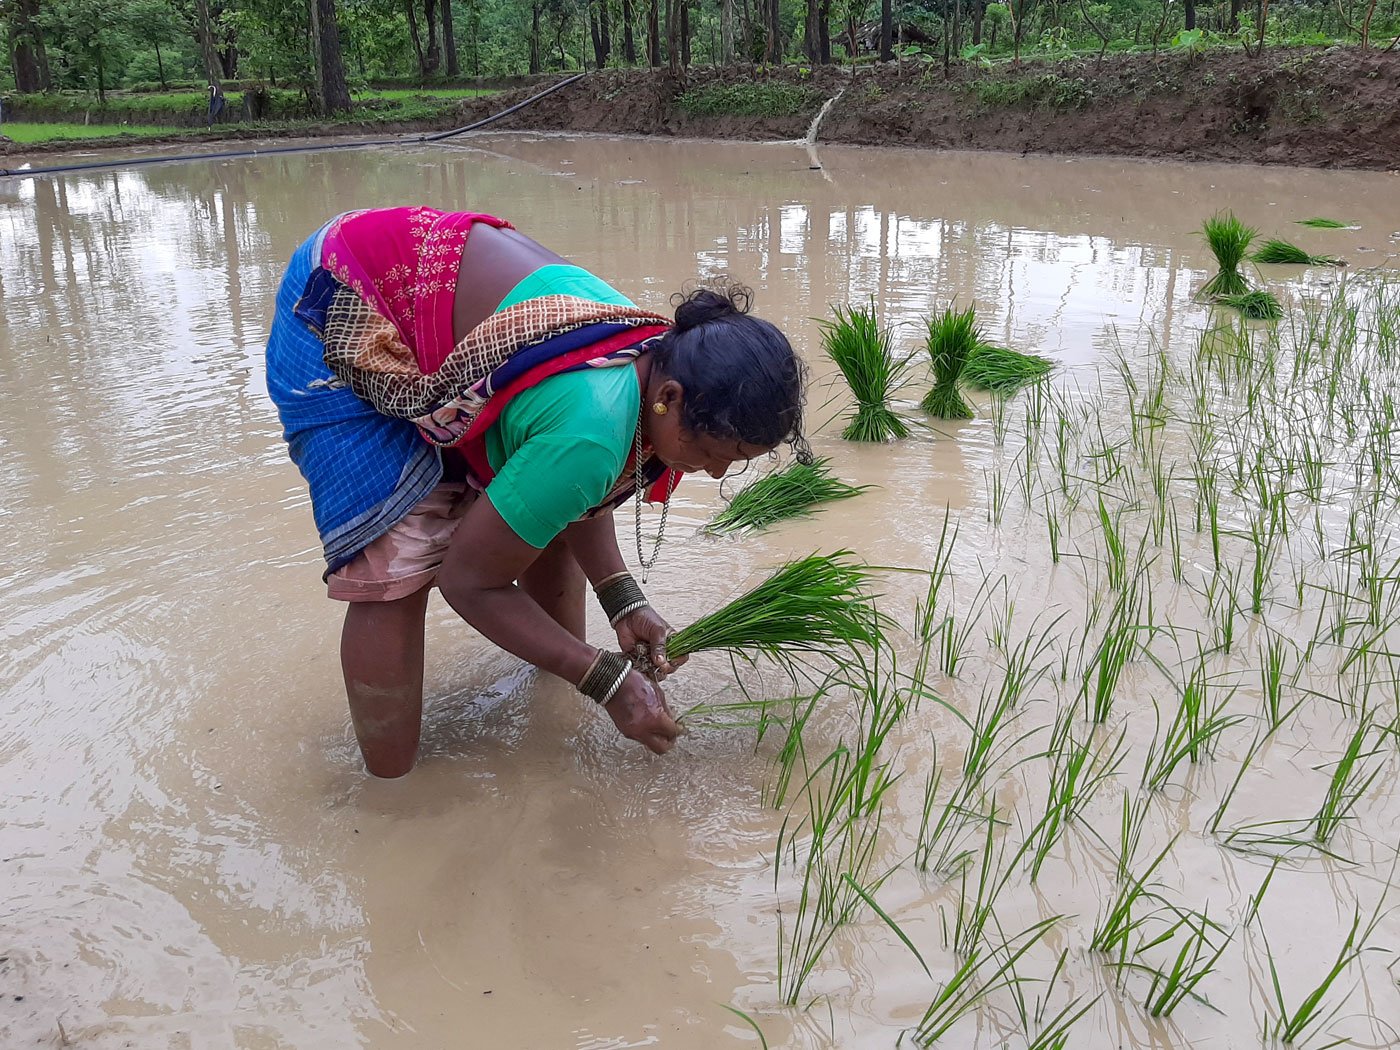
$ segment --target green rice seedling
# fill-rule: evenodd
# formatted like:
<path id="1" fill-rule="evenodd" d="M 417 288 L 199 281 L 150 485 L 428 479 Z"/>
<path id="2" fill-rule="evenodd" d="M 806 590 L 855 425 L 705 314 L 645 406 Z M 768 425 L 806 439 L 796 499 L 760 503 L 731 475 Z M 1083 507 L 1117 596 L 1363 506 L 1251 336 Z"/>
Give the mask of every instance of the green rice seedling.
<path id="1" fill-rule="evenodd" d="M 1109 957 L 1117 967 L 1123 967 L 1134 950 L 1133 940 L 1151 916 L 1160 912 L 1165 905 L 1165 901 L 1153 887 L 1152 877 L 1175 845 L 1178 835 L 1174 837 L 1138 877 L 1129 873 L 1120 880 L 1113 896 L 1108 902 L 1094 929 L 1090 944 L 1091 950 Z M 1141 907 L 1148 904 L 1154 905 L 1151 912 L 1143 913 Z"/>
<path id="2" fill-rule="evenodd" d="M 1276 871 L 1281 863 L 1281 859 L 1275 858 L 1259 887 L 1249 898 L 1249 903 L 1242 920 L 1241 925 L 1246 928 L 1250 926 L 1258 916 L 1259 909 L 1267 892 Z"/>
<path id="3" fill-rule="evenodd" d="M 999 578 L 995 581 L 989 576 L 983 579 L 960 627 L 952 611 L 945 617 L 941 625 L 940 640 L 940 670 L 949 677 L 955 677 L 963 655 L 973 632 L 988 604 L 993 591 L 1005 578 Z"/>
<path id="4" fill-rule="evenodd" d="M 1353 920 L 1334 961 L 1321 980 L 1295 1007 L 1290 1009 L 1284 996 L 1274 956 L 1265 935 L 1264 940 L 1274 998 L 1273 1015 L 1266 1026 L 1266 1036 L 1290 1046 L 1309 1040 L 1316 1030 L 1331 1022 L 1345 1005 L 1345 995 L 1328 1008 L 1329 996 L 1342 974 L 1370 950 L 1369 942 L 1385 914 L 1379 903 L 1364 927 L 1359 907 L 1354 909 Z M 1341 1045 L 1349 1041 L 1338 1039 L 1326 1046 Z"/>
<path id="5" fill-rule="evenodd" d="M 1344 265 L 1343 260 L 1330 256 L 1310 254 L 1303 249 L 1287 241 L 1272 238 L 1265 241 L 1263 245 L 1251 255 L 1256 263 L 1271 264 L 1287 264 L 1307 266 L 1335 266 Z"/>
<path id="6" fill-rule="evenodd" d="M 1216 833 L 1232 800 L 1253 760 L 1260 752 L 1264 741 L 1274 732 L 1274 727 L 1262 732 L 1258 732 L 1247 749 L 1244 757 L 1230 785 L 1222 796 L 1207 827 L 1211 835 Z"/>
<path id="7" fill-rule="evenodd" d="M 763 529 L 779 521 L 809 515 L 818 504 L 852 498 L 873 486 L 853 486 L 833 476 L 826 457 L 806 462 L 795 461 L 783 468 L 772 472 L 742 489 L 706 527 L 706 531 L 713 533 Z"/>
<path id="8" fill-rule="evenodd" d="M 1355 223 L 1345 222 L 1323 217 L 1314 217 L 1308 219 L 1296 220 L 1295 224 L 1318 229 L 1354 229 L 1358 227 Z"/>
<path id="9" fill-rule="evenodd" d="M 1259 652 L 1261 687 L 1265 718 L 1271 731 L 1277 730 L 1301 705 L 1301 700 L 1290 707 L 1284 707 L 1284 691 L 1288 674 L 1286 668 L 1286 647 L 1292 645 L 1278 633 L 1270 631 L 1266 642 L 1261 646 Z"/>
<path id="10" fill-rule="evenodd" d="M 1233 938 L 1233 932 L 1220 937 L 1218 944 L 1211 944 L 1211 935 L 1223 933 L 1219 926 L 1209 920 L 1208 913 L 1186 913 L 1158 941 L 1171 937 L 1179 931 L 1186 931 L 1172 965 L 1166 971 L 1151 969 L 1152 979 L 1144 1004 L 1152 1018 L 1167 1017 L 1188 997 L 1204 1002 L 1195 989 L 1215 970 L 1223 953 Z"/>
<path id="11" fill-rule="evenodd" d="M 941 315 L 930 318 L 927 325 L 927 348 L 931 358 L 934 384 L 920 405 L 929 414 L 941 419 L 972 419 L 975 413 L 961 395 L 960 384 L 965 366 L 976 348 L 983 342 L 973 307 L 957 313 L 950 306 Z"/>
<path id="12" fill-rule="evenodd" d="M 1040 921 L 994 946 L 979 943 L 941 986 L 914 1030 L 913 1039 L 921 1047 L 931 1046 L 990 995 L 1024 982 L 1015 972 L 1015 966 L 1026 953 L 1039 942 L 1062 917 L 1057 915 Z"/>
<path id="13" fill-rule="evenodd" d="M 1243 720 L 1243 715 L 1225 715 L 1230 695 L 1216 702 L 1210 700 L 1210 686 L 1202 657 L 1197 663 L 1183 685 L 1175 714 L 1164 736 L 1154 738 L 1148 749 L 1141 785 L 1150 791 L 1156 791 L 1165 785 L 1181 762 L 1188 759 L 1193 764 L 1213 754 L 1221 734 Z"/>
<path id="14" fill-rule="evenodd" d="M 1061 536 L 1061 524 L 1057 510 L 1051 503 L 1050 499 L 1047 494 L 1044 500 L 1045 518 L 1049 540 L 1052 564 L 1058 565 L 1061 558 L 1060 540 Z"/>
<path id="15" fill-rule="evenodd" d="M 1070 1037 L 1073 1025 L 1100 1001 L 1101 995 L 1084 1003 L 1082 996 L 1071 1001 L 1063 1009 L 1042 1025 L 1033 1038 L 1028 1041 L 1026 1050 L 1067 1050 L 1071 1046 Z"/>
<path id="16" fill-rule="evenodd" d="M 866 307 L 836 306 L 834 320 L 821 323 L 824 349 L 841 371 L 850 387 L 856 402 L 856 408 L 841 436 L 848 441 L 885 442 L 906 437 L 909 432 L 908 427 L 891 409 L 890 402 L 902 384 L 909 365 L 908 359 L 896 360 L 890 331 L 878 324 L 873 301 Z"/>
<path id="17" fill-rule="evenodd" d="M 1217 262 L 1218 271 L 1201 290 L 1201 296 L 1209 301 L 1223 295 L 1238 295 L 1248 291 L 1248 283 L 1239 269 L 1257 232 L 1255 228 L 1245 225 L 1232 213 L 1216 214 L 1205 221 L 1202 232 Z"/>
<path id="18" fill-rule="evenodd" d="M 1239 311 L 1242 317 L 1249 320 L 1276 321 L 1283 317 L 1283 309 L 1277 298 L 1271 293 L 1265 290 L 1251 290 L 1242 292 L 1216 295 L 1212 300 L 1215 304 Z"/>
<path id="19" fill-rule="evenodd" d="M 1367 761 L 1382 751 L 1380 745 L 1365 751 L 1367 737 L 1371 734 L 1373 724 L 1364 716 L 1349 738 L 1346 748 L 1336 764 L 1322 803 L 1312 822 L 1314 841 L 1326 845 L 1338 828 L 1351 819 L 1353 811 L 1377 779 L 1385 766 L 1379 763 L 1368 766 Z"/>
<path id="20" fill-rule="evenodd" d="M 1121 511 L 1117 514 L 1110 514 L 1101 495 L 1098 500 L 1098 520 L 1103 536 L 1110 589 L 1120 590 L 1126 577 L 1126 550 L 1122 532 Z"/>
<path id="21" fill-rule="evenodd" d="M 725 1004 L 719 1004 L 725 1009 L 746 1023 L 754 1032 L 757 1036 L 760 1044 L 760 1050 L 769 1050 L 769 1046 L 763 1031 L 754 1019 L 743 1011 L 731 1005 Z"/>
<path id="22" fill-rule="evenodd" d="M 1065 708 L 1057 720 L 1048 749 L 1051 767 L 1045 813 L 1027 838 L 1030 855 L 1029 868 L 1031 882 L 1035 882 L 1046 859 L 1066 827 L 1081 815 L 1102 786 L 1114 778 L 1126 755 L 1125 731 L 1120 731 L 1116 737 L 1107 737 L 1096 746 L 1092 733 L 1077 741 L 1072 730 L 1073 715 L 1071 708 Z"/>
<path id="23" fill-rule="evenodd" d="M 1046 357 L 979 342 L 968 356 L 960 377 L 963 383 L 975 389 L 984 390 L 1005 397 L 1011 396 L 1023 387 L 1044 378 L 1054 368 L 1054 362 Z"/>
<path id="24" fill-rule="evenodd" d="M 1143 580 L 1140 575 L 1134 585 L 1119 591 L 1111 608 L 1103 635 L 1090 660 L 1089 669 L 1079 694 L 1085 705 L 1087 718 L 1099 725 L 1104 724 L 1110 715 L 1118 683 L 1124 669 L 1139 649 L 1140 620 L 1142 588 L 1138 585 Z"/>
<path id="25" fill-rule="evenodd" d="M 856 563 L 848 550 L 829 555 L 813 555 L 785 564 L 757 586 L 720 609 L 673 633 L 667 650 L 672 659 L 706 651 L 721 651 L 746 658 L 762 655 L 788 665 L 798 654 L 817 654 L 840 660 L 841 656 L 879 648 L 890 621 L 876 610 L 866 590 L 870 580 L 870 570 Z"/>
<path id="26" fill-rule="evenodd" d="M 988 505 L 986 513 L 986 520 L 995 526 L 1000 526 L 1004 515 L 1007 497 L 1007 490 L 1000 470 L 996 469 L 989 475 L 984 469 L 984 478 L 987 482 L 988 500 Z"/>

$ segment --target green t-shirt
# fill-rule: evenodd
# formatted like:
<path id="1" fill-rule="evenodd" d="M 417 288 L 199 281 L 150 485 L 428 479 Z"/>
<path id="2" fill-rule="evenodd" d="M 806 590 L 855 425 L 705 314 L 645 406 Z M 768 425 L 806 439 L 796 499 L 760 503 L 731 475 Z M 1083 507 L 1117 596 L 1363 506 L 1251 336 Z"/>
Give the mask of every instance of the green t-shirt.
<path id="1" fill-rule="evenodd" d="M 633 444 L 641 397 L 635 369 L 621 366 L 585 369 L 553 376 L 514 397 L 485 436 L 487 458 L 496 474 L 485 490 L 488 498 L 511 530 L 534 548 L 544 549 L 565 527 L 602 502 L 620 478 Z M 559 265 L 543 267 L 520 282 L 497 310 L 523 300 L 549 294 L 568 294 L 620 305 L 633 305 L 596 277 L 577 267 Z"/>

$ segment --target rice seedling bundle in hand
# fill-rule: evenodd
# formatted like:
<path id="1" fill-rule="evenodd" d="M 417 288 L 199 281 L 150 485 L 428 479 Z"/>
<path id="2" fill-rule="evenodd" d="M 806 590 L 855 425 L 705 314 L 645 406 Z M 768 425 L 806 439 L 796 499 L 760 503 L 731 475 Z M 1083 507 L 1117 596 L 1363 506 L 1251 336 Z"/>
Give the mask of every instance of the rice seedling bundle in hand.
<path id="1" fill-rule="evenodd" d="M 784 468 L 772 472 L 742 489 L 706 527 L 706 532 L 723 533 L 745 529 L 760 529 L 780 521 L 809 514 L 817 504 L 854 497 L 871 486 L 852 486 L 831 475 L 826 458 L 804 463 L 796 460 Z"/>
<path id="2" fill-rule="evenodd" d="M 908 436 L 908 426 L 891 410 L 889 402 L 900 385 L 908 362 L 895 360 L 890 331 L 879 326 L 872 301 L 868 307 L 836 306 L 834 320 L 821 323 L 824 348 L 843 374 L 856 400 L 856 409 L 841 436 L 848 440 L 883 442 Z"/>
<path id="3" fill-rule="evenodd" d="M 876 608 L 866 588 L 871 576 L 868 569 L 854 561 L 852 553 L 844 550 L 830 555 L 812 555 L 786 564 L 754 588 L 723 607 L 671 635 L 667 652 L 672 659 L 706 651 L 721 651 L 748 658 L 764 655 L 786 664 L 799 654 L 825 655 L 840 660 L 843 655 L 879 646 L 888 621 Z"/>
<path id="4" fill-rule="evenodd" d="M 976 321 L 974 308 L 955 313 L 950 306 L 939 316 L 931 317 L 928 322 L 927 345 L 933 369 L 934 385 L 921 402 L 922 409 L 936 417 L 946 419 L 971 419 L 975 414 L 962 396 L 959 386 L 964 369 L 973 353 L 983 342 Z"/>
<path id="5" fill-rule="evenodd" d="M 1226 295 L 1238 295 L 1249 291 L 1249 284 L 1239 268 L 1245 258 L 1250 244 L 1257 234 L 1257 230 L 1244 224 L 1231 212 L 1205 220 L 1203 233 L 1212 252 L 1216 258 L 1219 270 L 1201 290 L 1202 297 L 1210 299 Z"/>
<path id="6" fill-rule="evenodd" d="M 1007 397 L 1025 385 L 1036 381 L 1048 374 L 1055 365 L 1050 359 L 1039 355 L 1024 353 L 1007 348 L 981 343 L 972 351 L 961 373 L 961 380 L 969 386 Z"/>
<path id="7" fill-rule="evenodd" d="M 1217 304 L 1238 310 L 1245 319 L 1273 321 L 1283 317 L 1283 310 L 1276 297 L 1266 291 L 1256 290 L 1238 294 L 1222 295 L 1216 296 L 1213 301 Z"/>
<path id="8" fill-rule="evenodd" d="M 1310 254 L 1300 247 L 1280 239 L 1269 239 L 1252 256 L 1255 262 L 1267 264 L 1288 264 L 1310 266 L 1322 266 L 1326 265 L 1339 266 L 1345 265 L 1344 261 L 1336 257 Z"/>

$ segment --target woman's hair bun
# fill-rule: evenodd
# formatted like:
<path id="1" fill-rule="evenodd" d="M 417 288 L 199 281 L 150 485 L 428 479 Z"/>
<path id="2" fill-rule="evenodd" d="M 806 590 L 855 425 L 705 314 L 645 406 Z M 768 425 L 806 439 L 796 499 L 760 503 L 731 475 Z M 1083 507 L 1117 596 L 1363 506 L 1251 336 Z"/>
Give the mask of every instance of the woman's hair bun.
<path id="1" fill-rule="evenodd" d="M 675 308 L 675 333 L 681 333 L 711 321 L 748 313 L 753 295 L 750 289 L 738 283 L 723 282 L 692 288 L 673 297 L 672 302 Z"/>

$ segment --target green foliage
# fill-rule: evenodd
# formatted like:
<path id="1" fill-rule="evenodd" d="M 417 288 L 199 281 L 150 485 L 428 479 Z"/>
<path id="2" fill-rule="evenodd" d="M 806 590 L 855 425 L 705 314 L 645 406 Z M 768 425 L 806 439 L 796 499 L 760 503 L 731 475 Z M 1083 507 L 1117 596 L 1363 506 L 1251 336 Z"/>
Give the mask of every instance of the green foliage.
<path id="1" fill-rule="evenodd" d="M 743 489 L 731 500 L 726 508 L 708 524 L 707 531 L 719 533 L 748 529 L 761 529 L 780 521 L 809 515 L 817 504 L 855 497 L 871 486 L 851 486 L 831 474 L 828 460 L 823 458 L 804 463 L 797 460 L 782 469 L 774 471 Z"/>
<path id="2" fill-rule="evenodd" d="M 980 343 L 969 356 L 960 377 L 967 386 L 1005 396 L 1015 393 L 1018 389 L 1047 375 L 1054 368 L 1054 361 L 1042 356 L 1024 353 L 1007 348 Z"/>
<path id="3" fill-rule="evenodd" d="M 668 650 L 673 659 L 704 651 L 720 651 L 750 657 L 761 654 L 785 663 L 802 653 L 836 657 L 876 649 L 888 622 L 876 610 L 867 589 L 870 571 L 857 563 L 848 550 L 829 555 L 813 555 L 788 563 L 747 593 L 671 636 Z"/>
<path id="4" fill-rule="evenodd" d="M 970 89 L 980 104 L 989 108 L 999 108 L 1019 106 L 1042 107 L 1054 109 L 1073 109 L 1085 106 L 1093 99 L 1087 82 L 1082 78 L 1067 78 L 1053 72 L 1046 72 L 1041 74 L 998 77 L 975 81 L 970 85 Z"/>
<path id="5" fill-rule="evenodd" d="M 1217 262 L 1218 271 L 1201 290 L 1201 295 L 1207 298 L 1241 295 L 1249 290 L 1248 282 L 1239 269 L 1258 230 L 1244 224 L 1232 213 L 1216 214 L 1203 224 L 1203 234 Z"/>
<path id="6" fill-rule="evenodd" d="M 822 100 L 821 94 L 810 89 L 787 84 L 755 82 L 749 83 L 717 84 L 698 87 L 683 93 L 676 100 L 676 105 L 682 112 L 695 116 L 725 115 L 778 117 L 795 115 L 815 108 Z"/>
<path id="7" fill-rule="evenodd" d="M 908 436 L 908 427 L 890 408 L 891 399 L 902 383 L 909 361 L 895 359 L 890 330 L 880 327 L 873 303 L 866 307 L 836 306 L 834 320 L 821 323 L 824 350 L 841 371 L 851 389 L 856 402 L 856 409 L 842 435 L 846 440 L 882 442 Z"/>
<path id="8" fill-rule="evenodd" d="M 1269 291 L 1253 290 L 1241 293 L 1216 295 L 1213 300 L 1217 304 L 1239 311 L 1244 318 L 1252 320 L 1279 320 L 1283 315 L 1283 310 L 1277 299 Z"/>
<path id="9" fill-rule="evenodd" d="M 171 134 L 172 129 L 168 127 L 139 125 L 133 126 L 89 125 L 70 123 L 23 123 L 7 122 L 0 127 L 0 132 L 18 143 L 35 143 L 64 140 L 91 139 L 118 136 L 146 137 Z"/>
<path id="10" fill-rule="evenodd" d="M 1319 229 L 1348 229 L 1355 228 L 1355 224 L 1322 217 L 1315 217 L 1297 221 L 1296 224 Z"/>
<path id="11" fill-rule="evenodd" d="M 1268 239 L 1252 256 L 1255 262 L 1267 264 L 1289 264 L 1309 266 L 1342 265 L 1342 260 L 1332 256 L 1314 255 L 1291 243 L 1278 239 Z"/>
<path id="12" fill-rule="evenodd" d="M 970 357 L 983 342 L 973 307 L 957 313 L 950 306 L 940 315 L 929 318 L 927 329 L 927 346 L 933 369 L 934 385 L 921 402 L 921 408 L 935 417 L 946 419 L 972 419 L 975 413 L 962 397 L 959 386 L 964 369 Z"/>

